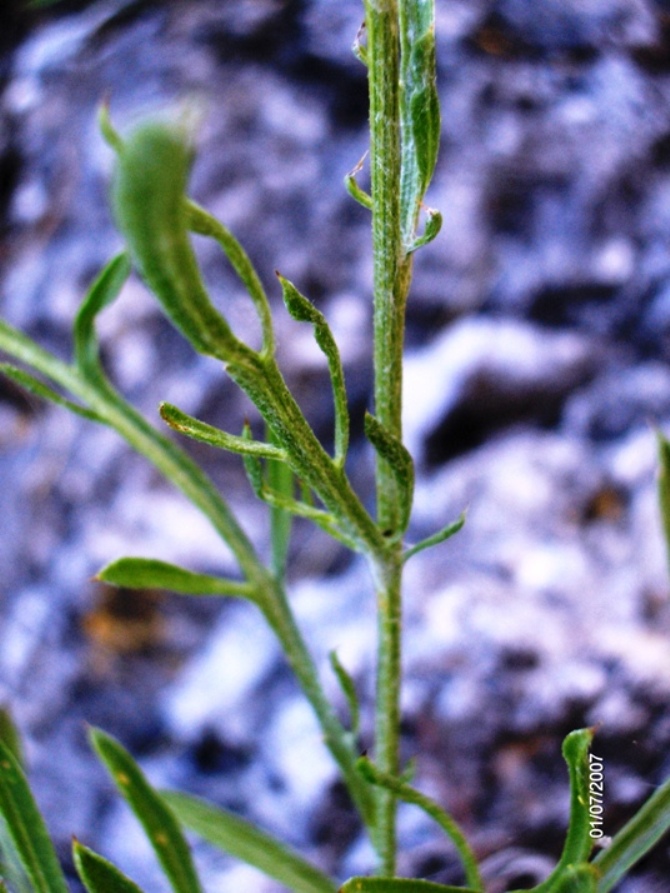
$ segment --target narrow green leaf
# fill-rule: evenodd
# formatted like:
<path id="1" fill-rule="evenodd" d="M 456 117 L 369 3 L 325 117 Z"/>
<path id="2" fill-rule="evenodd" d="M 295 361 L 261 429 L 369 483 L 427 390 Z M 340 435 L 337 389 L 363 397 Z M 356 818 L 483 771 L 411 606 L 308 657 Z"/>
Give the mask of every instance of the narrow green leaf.
<path id="1" fill-rule="evenodd" d="M 410 104 L 417 159 L 423 194 L 427 188 L 432 178 L 436 166 L 439 149 L 440 135 L 440 123 L 439 102 L 435 84 L 435 54 L 434 35 L 432 31 L 418 41 L 413 52 L 413 65 L 420 69 L 423 82 L 421 88 L 415 91 L 411 97 Z"/>
<path id="2" fill-rule="evenodd" d="M 25 764 L 21 736 L 8 707 L 2 706 L 0 709 L 0 740 L 11 752 L 20 766 L 25 769 Z"/>
<path id="3" fill-rule="evenodd" d="M 142 893 L 141 888 L 130 879 L 109 861 L 74 839 L 73 844 L 73 856 L 76 869 L 88 893 Z"/>
<path id="4" fill-rule="evenodd" d="M 660 431 L 657 434 L 659 462 L 658 488 L 659 501 L 662 525 L 666 546 L 666 552 L 668 556 L 668 561 L 670 566 L 670 443 Z"/>
<path id="5" fill-rule="evenodd" d="M 351 730 L 354 737 L 358 736 L 360 724 L 360 705 L 355 683 L 351 676 L 341 663 L 335 650 L 329 652 L 330 663 L 347 701 L 351 722 Z"/>
<path id="6" fill-rule="evenodd" d="M 77 415 L 93 421 L 103 421 L 98 415 L 82 406 L 71 401 L 42 381 L 24 370 L 7 363 L 0 363 L 0 371 L 14 382 L 39 398 L 44 399 L 67 409 Z"/>
<path id="7" fill-rule="evenodd" d="M 259 499 L 263 499 L 264 482 L 263 477 L 264 473 L 263 469 L 263 465 L 259 456 L 255 451 L 245 452 L 242 455 L 245 472 L 254 493 Z M 245 420 L 241 440 L 248 443 L 253 443 L 250 424 Z"/>
<path id="8" fill-rule="evenodd" d="M 83 377 L 89 380 L 98 381 L 102 373 L 100 366 L 98 345 L 95 329 L 95 320 L 99 312 L 117 298 L 130 273 L 130 262 L 126 253 L 121 253 L 111 260 L 101 272 L 89 290 L 77 313 L 74 326 L 74 339 L 75 361 Z"/>
<path id="9" fill-rule="evenodd" d="M 403 238 L 407 251 L 411 252 L 425 242 L 415 236 L 417 220 L 423 198 L 433 176 L 438 154 L 441 125 L 436 80 L 434 0 L 413 0 L 399 4 L 401 58 L 400 63 L 400 104 L 402 127 L 402 151 L 400 196 Z"/>
<path id="10" fill-rule="evenodd" d="M 291 316 L 298 321 L 308 322 L 313 325 L 316 342 L 327 359 L 332 387 L 335 413 L 335 459 L 339 464 L 343 464 L 347 453 L 349 438 L 349 421 L 348 402 L 343 369 L 339 350 L 324 315 L 288 280 L 276 272 L 281 285 L 283 300 Z"/>
<path id="11" fill-rule="evenodd" d="M 227 322 L 212 304 L 200 274 L 187 231 L 188 213 L 185 196 L 192 155 L 191 149 L 180 129 L 162 124 L 154 123 L 139 127 L 125 142 L 118 158 L 113 190 L 113 206 L 117 224 L 126 239 L 133 259 L 143 277 L 174 324 L 199 352 L 213 356 L 225 362 L 250 351 L 235 338 Z"/>
<path id="12" fill-rule="evenodd" d="M 426 209 L 428 216 L 423 234 L 415 240 L 407 253 L 411 253 L 434 240 L 441 230 L 443 219 L 441 213 L 433 209 Z"/>
<path id="13" fill-rule="evenodd" d="M 365 208 L 371 211 L 373 206 L 372 197 L 359 186 L 356 179 L 357 174 L 363 169 L 366 154 L 346 176 L 344 180 L 345 186 L 349 195 Z"/>
<path id="14" fill-rule="evenodd" d="M 589 750 L 595 730 L 588 728 L 571 732 L 565 739 L 562 748 L 563 757 L 568 766 L 570 785 L 570 816 L 567 837 L 559 865 L 577 864 L 586 860 L 590 855 L 593 845 L 593 840 L 589 834 L 590 826 L 589 817 Z"/>
<path id="15" fill-rule="evenodd" d="M 433 535 L 421 541 L 410 548 L 404 553 L 403 560 L 406 561 L 413 556 L 425 549 L 443 542 L 460 531 L 464 526 L 466 519 L 466 514 L 464 511 L 456 521 L 452 522 Z"/>
<path id="16" fill-rule="evenodd" d="M 364 42 L 365 30 L 365 22 L 364 22 L 357 33 L 351 48 L 353 53 L 358 60 L 367 67 L 367 48 Z"/>
<path id="17" fill-rule="evenodd" d="M 0 876 L 7 880 L 10 889 L 15 893 L 33 893 L 33 888 L 17 853 L 4 816 L 0 812 Z M 21 738 L 10 711 L 7 707 L 1 707 L 0 712 L 0 740 L 12 754 L 21 768 L 25 773 L 25 763 Z M 7 889 L 4 885 L 0 890 Z"/>
<path id="18" fill-rule="evenodd" d="M 232 452 L 282 460 L 286 461 L 286 453 L 282 448 L 273 444 L 256 441 L 248 437 L 235 436 L 186 414 L 175 406 L 168 403 L 161 403 L 159 407 L 161 418 L 174 430 L 198 441 Z"/>
<path id="19" fill-rule="evenodd" d="M 419 879 L 368 877 L 354 877 L 343 884 L 338 893 L 477 893 L 475 889 L 441 884 Z"/>
<path id="20" fill-rule="evenodd" d="M 89 734 L 93 747 L 108 770 L 116 785 L 142 825 L 148 838 L 175 893 L 201 893 L 201 889 L 186 840 L 172 811 L 149 783 L 140 769 L 130 755 L 116 740 L 97 729 L 92 729 Z"/>
<path id="21" fill-rule="evenodd" d="M 439 149 L 440 127 L 439 99 L 436 87 L 436 63 L 434 11 L 434 0 L 417 0 L 403 5 L 403 12 L 406 17 L 404 27 L 406 40 L 403 44 L 402 68 L 414 146 L 414 152 L 420 180 L 420 194 L 416 197 L 420 201 L 433 176 Z"/>
<path id="22" fill-rule="evenodd" d="M 391 791 L 402 800 L 418 807 L 437 823 L 451 840 L 461 859 L 467 883 L 478 893 L 483 893 L 484 888 L 475 856 L 457 822 L 434 801 L 402 780 L 379 770 L 368 758 L 362 757 L 357 762 L 356 767 L 367 781 Z"/>
<path id="23" fill-rule="evenodd" d="M 285 580 L 293 520 L 290 512 L 278 506 L 270 506 L 270 535 L 272 555 L 272 567 L 275 577 L 282 582 Z M 268 486 L 274 492 L 288 498 L 292 498 L 294 490 L 295 476 L 292 470 L 285 460 L 279 461 L 270 458 L 266 463 Z M 266 426 L 267 439 L 274 443 L 274 435 L 270 427 Z"/>
<path id="24" fill-rule="evenodd" d="M 7 886 L 1 886 L 0 890 L 8 890 L 12 893 L 34 893 L 34 888 L 29 879 L 19 858 L 4 818 L 0 812 L 0 878 L 7 882 Z"/>
<path id="25" fill-rule="evenodd" d="M 339 542 L 354 551 L 359 548 L 357 543 L 341 530 L 334 515 L 329 512 L 271 490 L 268 486 L 263 483 L 257 493 L 258 497 L 271 506 L 294 515 L 311 521 Z M 245 462 L 251 462 L 250 457 L 245 457 Z"/>
<path id="26" fill-rule="evenodd" d="M 398 500 L 400 512 L 399 532 L 403 532 L 408 526 L 411 512 L 414 488 L 414 465 L 411 455 L 404 445 L 395 437 L 373 416 L 366 412 L 364 423 L 365 432 L 366 436 L 380 457 L 387 462 L 398 484 Z"/>
<path id="27" fill-rule="evenodd" d="M 368 210 L 372 210 L 372 197 L 360 187 L 351 173 L 346 175 L 344 181 L 346 190 L 351 197 L 361 205 Z"/>
<path id="28" fill-rule="evenodd" d="M 98 574 L 96 579 L 119 587 L 143 589 L 152 588 L 166 589 L 173 592 L 201 596 L 232 596 L 250 598 L 254 595 L 250 584 L 242 582 L 194 572 L 161 560 L 136 557 L 124 557 L 105 566 Z"/>
<path id="29" fill-rule="evenodd" d="M 98 111 L 98 125 L 102 136 L 105 141 L 117 154 L 121 153 L 124 147 L 124 142 L 119 134 L 114 127 L 111 120 L 109 106 L 109 102 L 105 100 L 100 104 Z"/>
<path id="30" fill-rule="evenodd" d="M 68 889 L 55 852 L 43 820 L 33 797 L 27 780 L 18 762 L 9 747 L 0 741 L 0 809 L 15 851 L 36 893 L 68 893 Z"/>
<path id="31" fill-rule="evenodd" d="M 570 814 L 568 830 L 562 854 L 556 867 L 545 881 L 536 887 L 534 893 L 558 893 L 563 890 L 565 872 L 570 868 L 586 862 L 592 849 L 594 842 L 590 835 L 589 806 L 589 748 L 594 734 L 592 729 L 583 729 L 571 732 L 563 741 L 563 756 L 568 766 L 570 783 Z M 577 886 L 576 891 L 582 889 Z"/>
<path id="32" fill-rule="evenodd" d="M 173 792 L 162 792 L 163 797 L 180 820 L 200 837 L 232 856 L 252 866 L 280 883 L 295 893 L 335 893 L 336 885 L 325 875 L 286 846 L 264 831 L 233 814 L 189 795 Z"/>
<path id="33" fill-rule="evenodd" d="M 593 862 L 600 874 L 596 893 L 609 893 L 627 873 L 633 865 L 655 846 L 658 841 L 670 830 L 670 779 L 658 788 L 629 821 L 614 837 L 610 845 L 599 853 Z"/>
<path id="34" fill-rule="evenodd" d="M 217 242 L 241 281 L 252 301 L 261 324 L 263 336 L 263 349 L 266 356 L 272 356 L 274 352 L 274 338 L 272 318 L 269 302 L 261 281 L 248 256 L 241 245 L 231 232 L 216 218 L 194 202 L 188 201 L 184 204 L 188 228 L 195 233 L 212 238 Z"/>

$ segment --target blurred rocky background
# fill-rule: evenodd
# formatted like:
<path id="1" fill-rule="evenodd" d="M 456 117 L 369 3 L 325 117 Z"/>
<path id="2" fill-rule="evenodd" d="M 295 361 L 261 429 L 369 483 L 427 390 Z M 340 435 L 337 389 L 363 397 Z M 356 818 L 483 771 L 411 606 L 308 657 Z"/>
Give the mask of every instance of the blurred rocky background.
<path id="1" fill-rule="evenodd" d="M 469 509 L 463 533 L 408 564 L 403 755 L 418 757 L 417 784 L 449 807 L 471 835 L 492 893 L 537 883 L 560 853 L 567 812 L 567 780 L 560 742 L 571 728 L 598 723 L 594 752 L 605 760 L 605 832 L 611 835 L 670 772 L 670 621 L 666 559 L 656 504 L 656 427 L 670 426 L 670 3 L 659 0 L 437 0 L 438 59 L 443 118 L 441 162 L 428 201 L 445 214 L 442 235 L 419 253 L 408 319 L 406 430 L 420 470 L 411 539 L 421 538 Z M 0 313 L 61 356 L 69 356 L 71 321 L 87 285 L 120 245 L 106 201 L 113 157 L 98 133 L 95 110 L 104 97 L 121 132 L 144 116 L 186 107 L 199 118 L 192 194 L 222 218 L 246 245 L 276 303 L 282 366 L 320 436 L 329 441 L 332 422 L 325 367 L 307 329 L 290 322 L 280 307 L 273 271 L 278 268 L 325 311 L 343 346 L 355 434 L 350 466 L 360 492 L 370 496 L 371 455 L 362 438 L 362 412 L 372 404 L 369 348 L 371 263 L 367 213 L 346 195 L 341 181 L 367 149 L 365 71 L 349 50 L 363 16 L 357 0 L 73 0 L 30 12 L 20 0 L 4 0 L 0 22 Z M 84 723 L 98 724 L 122 739 L 157 783 L 203 794 L 265 825 L 340 877 L 370 870 L 372 862 L 312 719 L 272 638 L 248 605 L 107 590 L 91 580 L 101 565 L 124 554 L 154 555 L 206 571 L 228 572 L 231 559 L 208 527 L 169 486 L 111 435 L 0 383 L 0 691 L 25 733 L 33 781 L 66 867 L 71 834 L 99 849 L 152 892 L 166 889 L 138 830 L 87 749 Z M 214 363 L 192 355 L 135 279 L 99 321 L 105 364 L 123 392 L 152 419 L 162 398 L 235 432 L 250 409 Z M 375 610 L 364 568 L 304 524 L 297 524 L 292 551 L 292 599 L 333 697 L 339 697 L 325 657 L 335 647 L 370 705 Z M 402 807 L 403 873 L 460 883 L 453 853 L 420 812 Z M 253 503 L 237 459 L 186 443 L 224 490 L 259 543 L 267 540 L 265 511 Z M 213 293 L 239 333 L 255 339 L 253 313 L 231 272 L 210 245 L 198 246 Z M 194 849 L 208 890 L 271 893 L 274 885 L 197 842 Z M 667 841 L 621 886 L 621 893 L 667 892 L 670 857 Z"/>

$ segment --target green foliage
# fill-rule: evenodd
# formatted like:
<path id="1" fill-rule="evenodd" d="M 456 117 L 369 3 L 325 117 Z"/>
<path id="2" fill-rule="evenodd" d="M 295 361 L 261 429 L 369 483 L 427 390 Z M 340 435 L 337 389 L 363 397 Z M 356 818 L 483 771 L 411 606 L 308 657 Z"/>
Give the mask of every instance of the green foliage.
<path id="1" fill-rule="evenodd" d="M 403 566 L 410 557 L 449 538 L 463 528 L 465 514 L 414 546 L 405 542 L 413 501 L 414 465 L 402 439 L 401 410 L 404 317 L 415 251 L 438 235 L 442 217 L 422 203 L 436 166 L 441 131 L 435 73 L 434 0 L 365 0 L 365 44 L 359 34 L 355 52 L 368 68 L 371 108 L 370 195 L 355 183 L 362 161 L 345 179 L 351 196 L 371 211 L 374 261 L 374 330 L 375 406 L 364 418 L 364 430 L 376 458 L 376 512 L 374 516 L 355 491 L 346 471 L 350 418 L 341 353 L 324 314 L 287 279 L 277 273 L 287 311 L 296 321 L 309 323 L 328 366 L 334 405 L 333 456 L 320 443 L 284 378 L 276 359 L 273 320 L 266 292 L 246 252 L 226 226 L 188 198 L 188 178 L 194 154 L 193 141 L 183 126 L 153 121 L 121 138 L 103 106 L 99 126 L 117 156 L 112 199 L 115 218 L 128 247 L 104 268 L 87 293 L 74 322 L 72 362 L 60 360 L 1 320 L 0 347 L 13 361 L 0 366 L 5 375 L 39 397 L 115 430 L 205 515 L 233 555 L 238 566 L 231 579 L 200 573 L 152 558 L 120 557 L 99 571 L 99 580 L 129 588 L 160 588 L 189 595 L 245 598 L 259 610 L 276 636 L 315 717 L 378 858 L 379 877 L 350 879 L 341 887 L 342 893 L 477 893 L 485 890 L 476 854 L 459 825 L 439 804 L 412 786 L 399 764 L 399 744 Z M 248 423 L 240 435 L 226 432 L 167 403 L 160 404 L 161 419 L 172 431 L 241 457 L 254 494 L 268 506 L 271 555 L 264 556 L 253 546 L 222 493 L 175 441 L 149 424 L 116 390 L 101 364 L 96 319 L 120 294 L 132 267 L 140 274 L 170 320 L 196 351 L 216 359 L 252 402 L 265 423 L 263 440 L 253 439 Z M 379 609 L 377 682 L 372 758 L 359 758 L 360 704 L 354 681 L 333 652 L 330 663 L 349 707 L 349 729 L 339 719 L 294 616 L 285 586 L 294 515 L 306 519 L 368 561 Z M 127 750 L 103 732 L 91 731 L 91 744 L 140 823 L 174 893 L 200 893 L 201 885 L 182 826 L 298 893 L 335 893 L 338 884 L 271 835 L 225 810 L 183 794 L 155 791 Z M 531 893 L 608 893 L 670 827 L 670 781 L 658 790 L 603 851 L 591 860 L 588 765 L 591 729 L 569 734 L 562 747 L 570 782 L 570 816 L 563 852 L 553 872 Z M 16 893 L 67 893 L 65 880 L 23 770 L 20 743 L 8 713 L 0 714 L 0 886 Z M 396 877 L 396 813 L 399 800 L 415 805 L 437 823 L 460 858 L 466 887 Z M 216 241 L 244 288 L 259 322 L 259 348 L 241 341 L 210 297 L 190 241 L 192 232 Z M 141 893 L 138 886 L 105 858 L 75 840 L 73 862 L 88 893 Z M 660 500 L 665 529 L 670 543 L 670 445 L 660 436 Z M 422 211 L 426 216 L 422 234 L 417 231 Z"/>
<path id="2" fill-rule="evenodd" d="M 164 792 L 163 797 L 180 820 L 190 829 L 216 847 L 256 868 L 296 893 L 334 893 L 336 886 L 329 878 L 267 833 L 231 813 L 192 796 L 174 792 Z"/>
<path id="3" fill-rule="evenodd" d="M 191 857 L 189 848 L 179 824 L 167 804 L 152 787 L 127 751 L 115 740 L 98 729 L 93 729 L 90 734 L 91 742 L 98 755 L 108 770 L 119 791 L 131 808 L 142 825 L 147 836 L 175 893 L 201 893 L 201 887 Z"/>
<path id="4" fill-rule="evenodd" d="M 249 584 L 190 571 L 181 567 L 156 559 L 134 558 L 129 557 L 120 559 L 109 564 L 98 573 L 97 577 L 100 581 L 120 587 L 141 589 L 154 588 L 164 589 L 178 593 L 203 596 L 234 596 L 253 599 L 254 594 Z"/>
<path id="5" fill-rule="evenodd" d="M 354 877 L 347 881 L 340 889 L 340 893 L 477 893 L 469 888 L 448 886 L 427 881 L 401 878 Z"/>
<path id="6" fill-rule="evenodd" d="M 76 869 L 88 893 L 142 893 L 141 889 L 115 866 L 103 857 L 78 842 L 73 840 L 73 857 Z"/>
<path id="7" fill-rule="evenodd" d="M 361 758 L 359 762 L 359 768 L 361 772 L 371 783 L 390 790 L 405 802 L 416 805 L 438 824 L 456 848 L 462 863 L 466 880 L 470 888 L 480 893 L 483 887 L 476 858 L 462 831 L 454 819 L 432 800 L 406 783 L 403 779 L 394 777 L 378 770 L 373 763 L 365 758 Z"/>
<path id="8" fill-rule="evenodd" d="M 51 841 L 22 769 L 12 749 L 0 740 L 0 810 L 15 853 L 35 893 L 67 893 L 68 889 Z"/>
<path id="9" fill-rule="evenodd" d="M 609 846 L 594 859 L 594 864 L 599 873 L 598 893 L 609 893 L 615 886 L 644 855 L 651 850 L 670 829 L 670 779 L 658 788 L 629 821 L 614 837 Z"/>

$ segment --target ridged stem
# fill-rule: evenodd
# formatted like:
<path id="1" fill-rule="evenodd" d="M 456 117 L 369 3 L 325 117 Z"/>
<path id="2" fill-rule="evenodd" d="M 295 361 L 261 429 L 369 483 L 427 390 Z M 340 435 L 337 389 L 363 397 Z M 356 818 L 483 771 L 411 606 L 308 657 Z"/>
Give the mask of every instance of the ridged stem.
<path id="1" fill-rule="evenodd" d="M 397 1 L 393 0 L 366 0 L 367 57 L 369 69 L 374 293 L 374 323 L 375 416 L 390 434 L 400 440 L 402 435 L 401 417 L 402 361 L 406 289 L 405 276 L 400 276 L 404 255 L 402 240 L 400 203 L 401 147 L 399 92 L 400 46 Z M 399 772 L 398 753 L 400 717 L 401 637 L 401 544 L 399 538 L 392 539 L 400 524 L 397 481 L 387 462 L 378 456 L 376 469 L 377 519 L 380 528 L 390 539 L 384 558 L 374 561 L 378 614 L 378 651 L 375 732 L 375 761 L 380 770 L 395 777 Z M 395 875 L 396 851 L 396 795 L 388 789 L 376 789 L 377 804 L 375 840 L 380 862 L 379 874 L 391 877 Z"/>

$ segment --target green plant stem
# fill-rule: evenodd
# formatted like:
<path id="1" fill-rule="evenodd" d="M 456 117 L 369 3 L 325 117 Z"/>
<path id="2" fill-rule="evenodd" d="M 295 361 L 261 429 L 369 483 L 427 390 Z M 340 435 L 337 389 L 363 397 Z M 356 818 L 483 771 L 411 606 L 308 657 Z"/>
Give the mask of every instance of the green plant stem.
<path id="1" fill-rule="evenodd" d="M 205 515 L 232 551 L 244 575 L 257 594 L 255 599 L 278 638 L 293 670 L 322 727 L 326 743 L 342 772 L 352 797 L 368 827 L 373 823 L 371 795 L 354 767 L 357 756 L 350 744 L 346 731 L 335 715 L 324 693 L 311 655 L 297 626 L 281 584 L 263 564 L 226 503 L 207 476 L 180 448 L 154 428 L 102 378 L 92 382 L 83 378 L 76 368 L 58 360 L 19 331 L 0 320 L 0 349 L 58 384 L 92 410 L 100 420 L 116 430 L 134 449 L 145 457 Z"/>
<path id="2" fill-rule="evenodd" d="M 367 828 L 371 831 L 376 819 L 375 815 L 372 789 L 356 769 L 357 755 L 353 748 L 350 737 L 335 714 L 330 702 L 326 697 L 317 675 L 312 659 L 298 628 L 282 587 L 275 581 L 272 597 L 264 608 L 264 615 L 281 643 L 288 661 L 313 709 L 316 714 L 323 732 L 325 741 L 341 771 L 350 794 Z"/>
<path id="3" fill-rule="evenodd" d="M 376 419 L 399 441 L 402 437 L 401 413 L 402 367 L 405 304 L 409 278 L 400 274 L 404 257 L 401 228 L 400 199 L 401 158 L 399 92 L 400 52 L 398 8 L 396 0 L 366 0 L 367 51 L 370 99 L 372 214 L 374 297 L 373 325 L 374 329 L 375 411 Z M 384 559 L 374 562 L 378 610 L 378 651 L 375 735 L 375 760 L 381 771 L 393 776 L 398 775 L 399 709 L 401 653 L 401 542 L 391 540 L 401 524 L 397 481 L 388 463 L 378 456 L 376 472 L 377 522 L 390 539 Z M 381 787 L 377 792 L 376 843 L 380 861 L 379 872 L 385 876 L 394 876 L 396 857 L 396 794 Z"/>
<path id="4" fill-rule="evenodd" d="M 375 570 L 378 620 L 377 686 L 375 716 L 375 760 L 381 770 L 391 776 L 397 776 L 399 772 L 400 686 L 401 670 L 401 559 L 394 549 L 394 555 Z M 380 861 L 379 873 L 384 876 L 394 877 L 395 873 L 396 847 L 396 793 L 387 788 L 376 788 L 377 812 L 375 826 L 375 842 Z"/>
<path id="5" fill-rule="evenodd" d="M 253 355 L 241 363 L 234 359 L 225 366 L 228 374 L 248 395 L 272 430 L 275 442 L 286 451 L 288 461 L 296 475 L 311 487 L 361 553 L 377 556 L 384 555 L 387 545 L 377 526 L 354 491 L 340 464 L 329 455 L 316 437 L 287 386 L 274 359 Z"/>

